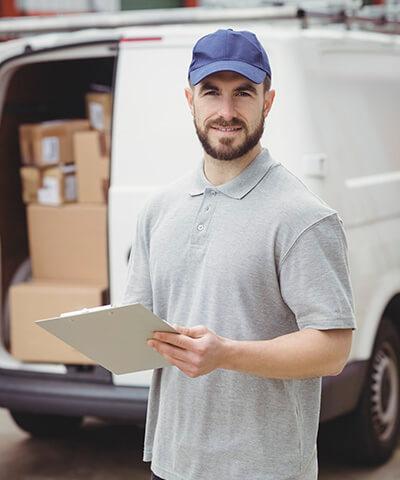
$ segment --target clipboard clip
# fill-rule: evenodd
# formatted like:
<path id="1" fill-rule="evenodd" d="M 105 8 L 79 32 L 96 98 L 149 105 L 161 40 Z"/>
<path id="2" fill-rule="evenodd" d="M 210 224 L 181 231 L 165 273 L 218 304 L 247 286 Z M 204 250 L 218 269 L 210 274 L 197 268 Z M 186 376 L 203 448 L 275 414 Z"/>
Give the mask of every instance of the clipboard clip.
<path id="1" fill-rule="evenodd" d="M 60 314 L 60 317 L 71 316 L 76 315 L 80 315 L 85 313 L 89 313 L 104 310 L 108 310 L 114 307 L 114 305 L 108 304 L 110 305 L 106 305 L 95 307 L 85 308 L 78 310 L 69 312 L 65 312 Z"/>

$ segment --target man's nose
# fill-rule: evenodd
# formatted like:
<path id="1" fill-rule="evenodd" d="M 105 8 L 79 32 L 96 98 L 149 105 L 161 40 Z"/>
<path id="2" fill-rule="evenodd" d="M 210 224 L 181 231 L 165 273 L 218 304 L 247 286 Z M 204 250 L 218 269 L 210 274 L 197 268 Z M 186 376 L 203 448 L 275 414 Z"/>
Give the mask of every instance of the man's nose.
<path id="1" fill-rule="evenodd" d="M 224 118 L 224 120 L 229 121 L 233 120 L 232 119 L 235 115 L 235 108 L 234 103 L 232 99 L 228 97 L 224 97 L 226 98 L 221 98 L 221 101 L 219 111 L 220 116 Z"/>

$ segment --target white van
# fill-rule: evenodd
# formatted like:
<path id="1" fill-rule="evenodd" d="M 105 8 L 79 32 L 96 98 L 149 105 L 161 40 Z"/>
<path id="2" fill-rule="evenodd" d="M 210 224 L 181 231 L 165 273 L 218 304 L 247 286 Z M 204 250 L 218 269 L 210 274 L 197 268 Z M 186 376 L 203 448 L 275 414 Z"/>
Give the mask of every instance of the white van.
<path id="1" fill-rule="evenodd" d="M 348 240 L 350 265 L 358 326 L 347 366 L 339 376 L 324 377 L 321 412 L 321 422 L 335 419 L 345 433 L 349 450 L 367 464 L 378 464 L 387 460 L 395 448 L 400 420 L 399 404 L 400 392 L 400 153 L 400 36 L 372 32 L 350 31 L 341 26 L 301 28 L 298 22 L 242 21 L 212 23 L 135 27 L 119 29 L 86 29 L 71 33 L 50 34 L 18 39 L 0 45 L 0 146 L 0 237 L 2 249 L 2 342 L 0 348 L 0 406 L 8 409 L 19 426 L 35 436 L 63 432 L 79 426 L 84 415 L 144 424 L 151 371 L 115 376 L 99 366 L 67 366 L 60 364 L 29 364 L 18 361 L 9 354 L 9 328 L 7 293 L 11 284 L 28 279 L 30 274 L 25 210 L 20 198 L 19 179 L 18 125 L 27 121 L 41 121 L 55 115 L 81 116 L 83 105 L 73 99 L 84 93 L 91 82 L 111 85 L 114 95 L 112 130 L 111 176 L 108 216 L 109 278 L 111 303 L 118 304 L 122 299 L 137 214 L 148 196 L 161 187 L 192 169 L 202 154 L 184 94 L 193 44 L 200 37 L 219 28 L 247 29 L 255 32 L 269 54 L 273 71 L 273 86 L 277 92 L 275 104 L 267 121 L 262 142 L 276 159 L 284 164 L 339 213 L 344 222 Z"/>

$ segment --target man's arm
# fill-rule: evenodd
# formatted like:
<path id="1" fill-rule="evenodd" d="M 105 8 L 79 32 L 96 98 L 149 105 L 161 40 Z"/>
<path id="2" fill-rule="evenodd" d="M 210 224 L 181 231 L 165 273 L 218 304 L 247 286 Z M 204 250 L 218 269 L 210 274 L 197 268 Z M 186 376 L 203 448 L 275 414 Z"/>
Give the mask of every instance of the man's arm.
<path id="1" fill-rule="evenodd" d="M 279 378 L 284 379 L 305 378 L 340 374 L 347 361 L 350 352 L 352 339 L 352 329 L 344 329 L 322 330 L 307 328 L 300 331 L 280 336 L 271 340 L 261 341 L 228 341 L 227 354 L 224 363 L 224 368 L 268 378 Z"/>
<path id="2" fill-rule="evenodd" d="M 267 378 L 279 378 L 284 379 L 305 378 L 340 374 L 346 362 L 350 351 L 352 339 L 352 329 L 319 330 L 313 329 L 305 329 L 269 340 L 253 341 L 238 341 L 219 336 L 205 326 L 188 327 L 174 326 L 180 333 L 155 332 L 149 344 L 166 358 L 171 364 L 176 366 L 189 376 L 193 378 L 210 372 L 217 368 L 221 368 L 255 375 Z"/>

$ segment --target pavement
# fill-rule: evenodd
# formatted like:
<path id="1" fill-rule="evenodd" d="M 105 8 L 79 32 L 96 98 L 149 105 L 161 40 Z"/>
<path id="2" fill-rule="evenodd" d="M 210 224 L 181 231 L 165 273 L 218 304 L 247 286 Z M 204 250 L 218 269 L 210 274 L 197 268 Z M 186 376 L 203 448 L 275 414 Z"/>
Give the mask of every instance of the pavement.
<path id="1" fill-rule="evenodd" d="M 92 418 L 86 418 L 82 428 L 77 436 L 66 439 L 55 439 L 49 440 L 35 439 L 18 429 L 6 410 L 0 408 L 0 479 L 17 480 L 150 480 L 149 463 L 142 462 L 143 430 L 130 425 L 111 424 Z M 319 480 L 400 480 L 400 444 L 391 460 L 384 466 L 373 469 L 363 469 L 342 465 L 340 461 L 331 459 L 325 453 L 319 464 L 320 470 Z"/>

